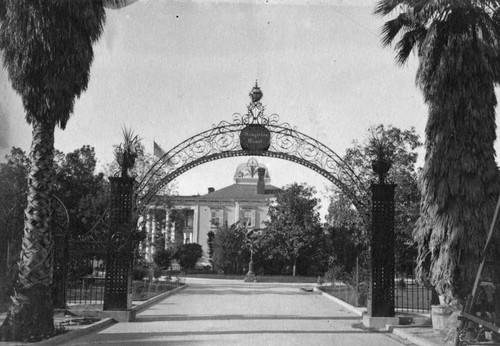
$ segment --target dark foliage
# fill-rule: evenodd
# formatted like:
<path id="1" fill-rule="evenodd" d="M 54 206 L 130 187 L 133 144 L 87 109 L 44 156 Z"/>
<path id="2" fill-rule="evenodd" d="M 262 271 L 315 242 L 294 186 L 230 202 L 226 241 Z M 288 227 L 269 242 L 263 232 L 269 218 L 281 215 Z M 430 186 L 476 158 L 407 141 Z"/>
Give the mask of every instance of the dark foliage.
<path id="1" fill-rule="evenodd" d="M 215 231 L 213 262 L 215 271 L 220 273 L 229 274 L 243 274 L 248 267 L 250 256 L 248 249 L 244 246 L 245 242 L 245 233 L 244 228 L 240 227 L 236 224 L 234 224 L 229 227 L 225 226 L 218 228 L 216 232 Z"/>
<path id="2" fill-rule="evenodd" d="M 154 255 L 154 262 L 157 266 L 162 267 L 169 267 L 171 259 L 174 257 L 174 253 L 172 249 L 168 248 L 166 249 L 162 248 L 158 248 Z"/>
<path id="3" fill-rule="evenodd" d="M 304 184 L 299 184 L 295 183 L 284 188 L 284 190 L 277 194 L 275 204 L 271 205 L 269 209 L 270 220 L 263 232 L 260 246 L 263 256 L 277 264 L 286 262 L 285 271 L 288 267 L 292 268 L 292 274 L 297 275 L 296 271 L 298 263 L 306 261 L 314 254 L 321 253 L 318 250 L 325 239 L 325 234 L 319 220 L 318 206 L 319 200 L 314 197 L 314 189 Z M 321 267 L 320 260 L 316 258 L 317 264 L 316 263 L 317 270 Z M 298 267 L 303 269 L 309 267 L 303 264 Z"/>
<path id="4" fill-rule="evenodd" d="M 188 269 L 194 269 L 195 266 L 198 260 L 202 257 L 203 253 L 202 246 L 199 244 L 193 243 L 188 244 L 184 244 L 179 247 L 175 253 L 174 257 L 179 260 L 181 267 Z"/>

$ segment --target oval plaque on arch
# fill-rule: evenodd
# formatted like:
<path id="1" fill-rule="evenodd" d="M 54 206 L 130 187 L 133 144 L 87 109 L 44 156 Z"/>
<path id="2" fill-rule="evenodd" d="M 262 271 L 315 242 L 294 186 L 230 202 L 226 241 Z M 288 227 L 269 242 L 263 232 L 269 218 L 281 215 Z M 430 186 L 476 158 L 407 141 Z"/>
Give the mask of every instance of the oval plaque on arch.
<path id="1" fill-rule="evenodd" d="M 241 132 L 240 135 L 240 144 L 243 150 L 256 151 L 267 151 L 270 146 L 270 141 L 271 137 L 270 132 L 267 128 L 261 125 L 255 124 L 246 126 Z"/>

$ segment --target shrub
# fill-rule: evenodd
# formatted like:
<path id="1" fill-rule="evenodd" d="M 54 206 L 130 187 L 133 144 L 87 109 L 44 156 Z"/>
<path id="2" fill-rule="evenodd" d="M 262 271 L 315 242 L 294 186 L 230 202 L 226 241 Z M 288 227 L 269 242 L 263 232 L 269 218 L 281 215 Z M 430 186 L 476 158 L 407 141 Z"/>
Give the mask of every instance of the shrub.
<path id="1" fill-rule="evenodd" d="M 332 265 L 325 274 L 323 279 L 327 282 L 331 282 L 333 283 L 337 281 L 342 281 L 346 278 L 346 274 L 342 265 Z"/>
<path id="2" fill-rule="evenodd" d="M 146 277 L 147 277 L 149 273 L 149 269 L 146 267 L 135 267 L 137 268 L 133 268 L 132 274 L 133 280 L 142 280 Z"/>
<path id="3" fill-rule="evenodd" d="M 194 243 L 184 244 L 180 246 L 175 255 L 175 257 L 179 260 L 181 267 L 188 269 L 193 269 L 198 261 L 203 255 L 203 251 L 201 245 Z"/>
<path id="4" fill-rule="evenodd" d="M 160 267 L 168 267 L 170 266 L 170 262 L 173 256 L 174 255 L 172 250 L 170 249 L 159 249 L 154 255 L 154 262 Z"/>
<path id="5" fill-rule="evenodd" d="M 249 264 L 249 253 L 248 248 L 244 248 L 244 244 L 245 234 L 243 229 L 234 224 L 229 227 L 226 225 L 216 230 L 214 241 L 214 247 L 213 262 L 215 271 L 220 274 L 241 274 L 245 272 L 244 268 Z"/>

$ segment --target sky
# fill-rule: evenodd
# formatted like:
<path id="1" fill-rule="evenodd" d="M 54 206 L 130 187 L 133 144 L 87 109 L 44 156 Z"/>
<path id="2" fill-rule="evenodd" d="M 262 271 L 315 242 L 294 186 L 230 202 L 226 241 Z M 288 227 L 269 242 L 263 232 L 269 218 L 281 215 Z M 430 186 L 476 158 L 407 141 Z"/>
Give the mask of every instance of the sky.
<path id="1" fill-rule="evenodd" d="M 326 145 L 342 157 L 354 139 L 363 140 L 369 127 L 382 123 L 406 129 L 413 127 L 423 139 L 428 108 L 415 84 L 417 60 L 414 55 L 405 66 L 396 66 L 393 49 L 381 46 L 380 31 L 385 19 L 372 14 L 376 2 L 368 0 L 252 1 L 180 1 L 141 0 L 129 6 L 118 10 L 107 10 L 107 19 L 103 34 L 95 48 L 95 55 L 88 89 L 76 102 L 74 112 L 64 131 L 56 130 L 55 147 L 66 153 L 88 144 L 94 146 L 100 167 L 112 160 L 112 146 L 121 142 L 123 126 L 129 127 L 140 136 L 147 150 L 152 153 L 154 140 L 166 151 L 188 138 L 224 120 L 231 121 L 233 113 L 245 113 L 249 100 L 248 95 L 257 79 L 264 95 L 262 100 L 268 114 L 275 113 L 285 122 Z M 31 140 L 31 130 L 25 119 L 20 97 L 12 90 L 5 69 L 0 68 L 0 155 L 2 159 L 13 145 L 28 151 Z M 221 188 L 231 183 L 237 165 L 248 158 L 241 157 L 214 161 L 194 168 L 176 179 L 179 194 L 205 194 L 208 187 Z M 262 157 L 257 159 L 269 167 L 272 185 L 281 186 L 297 181 L 316 187 L 325 205 L 327 200 L 326 187 L 331 184 L 320 175 L 302 166 L 283 160 Z"/>

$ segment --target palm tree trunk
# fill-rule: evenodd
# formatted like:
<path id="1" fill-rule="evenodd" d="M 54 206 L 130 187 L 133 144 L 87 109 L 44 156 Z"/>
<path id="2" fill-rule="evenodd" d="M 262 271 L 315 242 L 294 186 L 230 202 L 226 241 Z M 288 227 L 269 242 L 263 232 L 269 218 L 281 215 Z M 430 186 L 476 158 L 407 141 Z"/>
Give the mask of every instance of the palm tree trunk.
<path id="1" fill-rule="evenodd" d="M 28 202 L 25 212 L 25 223 L 23 239 L 19 262 L 18 277 L 15 286 L 15 294 L 11 297 L 13 302 L 2 326 L 2 336 L 3 340 L 27 341 L 38 340 L 54 334 L 53 311 L 50 290 L 53 271 L 53 242 L 52 231 L 50 227 L 51 215 L 50 197 L 52 190 L 53 153 L 54 143 L 54 123 L 48 122 L 41 122 L 33 121 L 32 141 L 30 160 Z"/>
<path id="2" fill-rule="evenodd" d="M 494 142 L 496 138 L 495 112 L 496 100 L 493 83 L 487 73 L 462 74 L 458 82 L 440 82 L 432 84 L 434 94 L 426 94 L 429 106 L 429 118 L 426 129 L 426 160 L 421 176 L 420 184 L 422 195 L 420 217 L 415 234 L 419 245 L 419 271 L 426 272 L 422 268 L 430 255 L 431 263 L 429 270 L 431 281 L 439 293 L 446 296 L 452 301 L 458 299 L 463 302 L 471 291 L 489 226 L 499 191 L 499 174 L 495 160 Z M 463 61 L 469 64 L 464 70 L 474 71 L 479 69 L 464 52 Z"/>

